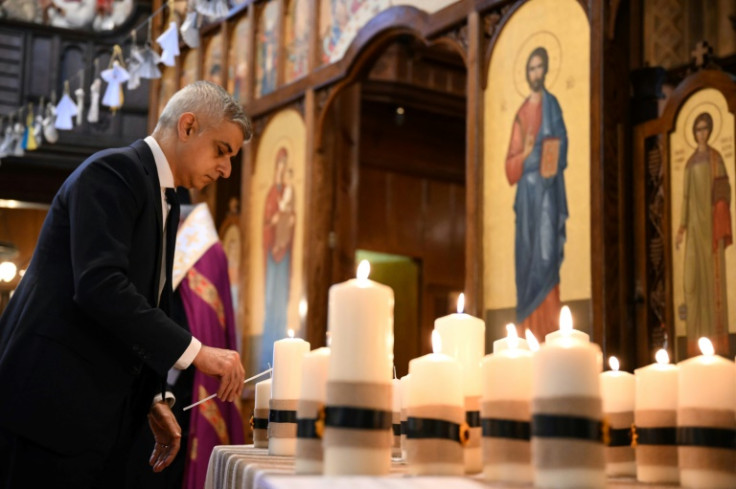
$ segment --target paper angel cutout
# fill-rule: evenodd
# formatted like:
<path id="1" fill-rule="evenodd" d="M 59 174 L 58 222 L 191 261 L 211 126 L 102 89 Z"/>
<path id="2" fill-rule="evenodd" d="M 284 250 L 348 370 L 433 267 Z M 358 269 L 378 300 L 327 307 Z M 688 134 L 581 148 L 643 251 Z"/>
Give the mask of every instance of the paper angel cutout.
<path id="1" fill-rule="evenodd" d="M 42 126 L 43 119 L 42 115 L 39 114 L 35 116 L 35 121 L 33 125 L 33 133 L 37 143 L 40 146 L 43 142 L 43 124 Z"/>
<path id="2" fill-rule="evenodd" d="M 100 78 L 96 78 L 90 86 L 90 106 L 87 117 L 87 121 L 91 123 L 95 123 L 99 121 L 99 105 L 101 84 L 102 82 Z"/>
<path id="3" fill-rule="evenodd" d="M 140 69 L 142 65 L 142 58 L 139 47 L 134 44 L 131 47 L 130 57 L 126 60 L 128 71 L 130 77 L 127 83 L 128 90 L 136 90 L 140 85 Z"/>
<path id="4" fill-rule="evenodd" d="M 19 122 L 16 122 L 14 128 L 13 144 L 14 146 L 12 153 L 13 156 L 22 157 L 25 153 L 23 146 L 23 138 L 25 130 L 25 126 Z"/>
<path id="5" fill-rule="evenodd" d="M 68 93 L 64 93 L 64 94 L 56 107 L 56 118 L 55 125 L 56 129 L 69 130 L 73 128 L 72 118 L 77 114 L 77 106 L 72 100 Z"/>
<path id="6" fill-rule="evenodd" d="M 161 59 L 157 53 L 152 49 L 150 45 L 146 45 L 143 49 L 138 52 L 138 54 L 140 61 L 140 67 L 137 72 L 140 78 L 151 79 L 156 79 L 161 78 L 161 72 L 157 65 L 161 62 Z"/>
<path id="7" fill-rule="evenodd" d="M 160 59 L 163 64 L 167 66 L 175 66 L 175 58 L 180 54 L 179 47 L 178 29 L 177 28 L 176 22 L 172 21 L 169 26 L 169 28 L 160 35 L 156 40 L 156 41 L 162 49 Z"/>
<path id="8" fill-rule="evenodd" d="M 102 100 L 102 104 L 109 107 L 114 111 L 121 107 L 123 103 L 123 92 L 122 83 L 126 82 L 129 78 L 129 74 L 127 70 L 121 66 L 117 59 L 113 64 L 112 68 L 110 68 L 101 72 L 101 76 L 108 84 Z"/>
<path id="9" fill-rule="evenodd" d="M 43 127 L 43 132 L 45 140 L 52 145 L 58 141 L 58 132 L 56 128 L 57 113 L 56 108 L 53 103 L 49 102 L 46 107 L 45 116 L 42 123 Z"/>
<path id="10" fill-rule="evenodd" d="M 198 23 L 198 13 L 195 11 L 189 11 L 186 16 L 185 21 L 181 24 L 180 33 L 185 43 L 191 48 L 195 49 L 199 47 L 200 43 L 200 35 Z"/>
<path id="11" fill-rule="evenodd" d="M 227 0 L 197 0 L 196 5 L 196 10 L 203 15 L 205 15 L 215 20 L 220 20 L 226 18 L 229 11 Z"/>
<path id="12" fill-rule="evenodd" d="M 12 120 L 11 120 L 5 130 L 5 134 L 3 139 L 0 143 L 0 158 L 10 155 L 15 146 L 13 144 L 14 140 L 14 136 Z"/>
<path id="13" fill-rule="evenodd" d="M 24 128 L 22 139 L 21 146 L 24 150 L 33 151 L 38 148 L 38 144 L 36 140 L 35 135 L 33 128 L 34 116 L 32 109 L 28 111 L 26 119 L 26 124 Z"/>
<path id="14" fill-rule="evenodd" d="M 76 99 L 77 107 L 76 122 L 77 126 L 82 125 L 83 121 L 84 99 L 85 95 L 84 89 L 80 87 L 74 91 Z"/>

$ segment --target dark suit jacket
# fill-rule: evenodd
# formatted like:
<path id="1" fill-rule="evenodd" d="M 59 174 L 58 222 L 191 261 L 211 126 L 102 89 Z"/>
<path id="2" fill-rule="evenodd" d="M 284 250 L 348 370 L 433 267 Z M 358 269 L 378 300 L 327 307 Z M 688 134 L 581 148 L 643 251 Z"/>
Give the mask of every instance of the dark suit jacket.
<path id="1" fill-rule="evenodd" d="M 0 426 L 58 452 L 72 455 L 91 450 L 110 451 L 121 426 L 121 420 L 133 416 L 143 421 L 159 383 L 190 343 L 192 335 L 173 321 L 157 306 L 162 248 L 162 216 L 160 187 L 153 155 L 145 141 L 138 141 L 129 147 L 102 151 L 90 157 L 71 174 L 55 197 L 43 226 L 32 261 L 0 320 Z"/>

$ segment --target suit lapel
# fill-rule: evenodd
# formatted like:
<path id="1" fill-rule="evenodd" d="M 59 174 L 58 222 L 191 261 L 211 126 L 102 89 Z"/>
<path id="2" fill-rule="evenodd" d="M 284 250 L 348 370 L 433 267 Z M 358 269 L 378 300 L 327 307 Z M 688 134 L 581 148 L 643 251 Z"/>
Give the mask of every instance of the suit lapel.
<path id="1" fill-rule="evenodd" d="M 156 231 L 154 235 L 156 254 L 156 267 L 154 271 L 153 305 L 157 304 L 159 299 L 158 295 L 160 288 L 160 272 L 162 264 L 163 244 L 162 242 L 163 226 L 161 190 L 158 175 L 154 158 L 149 146 L 144 140 L 139 140 L 132 144 L 140 159 L 144 170 L 149 177 L 149 187 L 147 191 L 150 200 L 153 204 Z"/>

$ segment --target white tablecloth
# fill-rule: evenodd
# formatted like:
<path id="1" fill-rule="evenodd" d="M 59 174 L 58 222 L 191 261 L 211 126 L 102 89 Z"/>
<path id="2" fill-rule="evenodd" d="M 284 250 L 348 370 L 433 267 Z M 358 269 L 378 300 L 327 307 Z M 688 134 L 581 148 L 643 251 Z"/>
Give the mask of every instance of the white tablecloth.
<path id="1" fill-rule="evenodd" d="M 204 489 L 400 489 L 436 489 L 441 488 L 464 489 L 485 489 L 489 488 L 506 489 L 511 487 L 515 489 L 532 488 L 532 486 L 512 486 L 485 482 L 480 474 L 466 477 L 411 477 L 406 474 L 406 465 L 400 462 L 393 462 L 391 474 L 385 477 L 353 476 L 349 477 L 301 476 L 294 475 L 294 457 L 276 456 L 269 456 L 267 449 L 257 449 L 250 445 L 225 445 L 215 447 L 210 458 Z M 629 479 L 610 479 L 607 489 L 657 489 L 657 486 L 641 484 Z"/>

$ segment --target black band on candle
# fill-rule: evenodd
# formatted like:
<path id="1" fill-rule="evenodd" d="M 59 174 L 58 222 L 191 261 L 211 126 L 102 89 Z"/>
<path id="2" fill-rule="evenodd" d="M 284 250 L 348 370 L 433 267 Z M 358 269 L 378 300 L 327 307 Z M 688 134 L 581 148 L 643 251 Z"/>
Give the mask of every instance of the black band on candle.
<path id="1" fill-rule="evenodd" d="M 297 415 L 296 411 L 286 410 L 277 410 L 271 409 L 269 413 L 269 422 L 282 423 L 297 423 Z"/>
<path id="2" fill-rule="evenodd" d="M 389 430 L 392 426 L 393 413 L 390 411 L 385 411 L 352 407 L 343 407 L 327 406 L 325 409 L 325 427 L 380 430 Z"/>
<path id="3" fill-rule="evenodd" d="M 267 429 L 268 427 L 269 420 L 266 418 L 253 418 L 253 429 Z"/>
<path id="4" fill-rule="evenodd" d="M 470 428 L 474 428 L 481 427 L 480 411 L 466 411 L 466 422 Z"/>
<path id="5" fill-rule="evenodd" d="M 408 422 L 406 421 L 401 421 L 400 426 L 400 434 L 403 435 L 407 435 L 407 426 Z"/>
<path id="6" fill-rule="evenodd" d="M 532 437 L 551 438 L 569 438 L 601 442 L 603 441 L 602 430 L 602 421 L 581 417 L 541 414 L 532 415 L 531 432 Z"/>
<path id="7" fill-rule="evenodd" d="M 297 438 L 308 439 L 319 439 L 320 437 L 317 433 L 316 425 L 317 419 L 312 419 L 309 418 L 305 419 L 297 419 Z"/>
<path id="8" fill-rule="evenodd" d="M 425 418 L 421 418 L 409 417 L 407 423 L 407 439 L 446 439 L 460 442 L 460 425 L 449 421 Z"/>
<path id="9" fill-rule="evenodd" d="M 678 427 L 677 432 L 677 441 L 679 445 L 684 446 L 706 447 L 717 448 L 736 449 L 736 430 L 732 429 L 724 428 L 696 427 Z"/>
<path id="10" fill-rule="evenodd" d="M 492 438 L 504 438 L 527 441 L 530 441 L 530 435 L 531 427 L 529 422 L 503 419 L 489 418 L 485 418 L 481 420 L 482 430 L 482 436 Z"/>
<path id="11" fill-rule="evenodd" d="M 666 445 L 677 446 L 677 428 L 673 427 L 647 428 L 636 426 L 636 441 L 638 445 Z"/>
<path id="12" fill-rule="evenodd" d="M 615 429 L 611 428 L 609 431 L 609 441 L 607 445 L 609 447 L 622 447 L 631 446 L 632 439 L 631 438 L 631 427 L 625 428 Z"/>
<path id="13" fill-rule="evenodd" d="M 393 432 L 394 436 L 400 436 L 401 434 L 401 426 L 399 423 L 395 423 L 391 426 L 393 427 Z"/>

